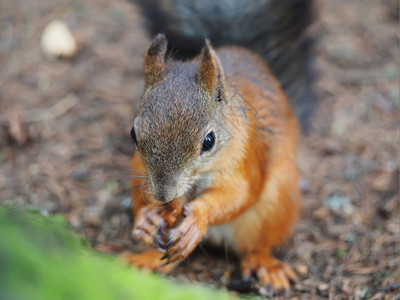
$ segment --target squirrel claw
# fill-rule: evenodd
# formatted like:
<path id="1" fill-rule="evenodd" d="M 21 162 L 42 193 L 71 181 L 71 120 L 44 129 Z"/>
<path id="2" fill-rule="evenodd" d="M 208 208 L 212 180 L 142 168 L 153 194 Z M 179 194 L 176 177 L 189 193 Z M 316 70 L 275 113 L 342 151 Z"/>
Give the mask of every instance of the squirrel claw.
<path id="1" fill-rule="evenodd" d="M 161 262 L 163 260 L 167 260 L 160 266 L 163 267 L 171 263 L 172 261 L 171 262 L 171 257 L 169 252 L 167 252 L 160 258 Z"/>
<path id="2" fill-rule="evenodd" d="M 159 228 L 159 234 L 162 236 L 166 236 L 167 234 L 165 230 L 165 228 Z"/>
<path id="3" fill-rule="evenodd" d="M 167 248 L 166 244 L 162 238 L 162 234 L 160 237 L 160 235 L 156 235 L 154 238 L 155 245 L 160 247 L 161 248 L 165 250 L 162 252 L 165 252 L 166 246 Z"/>
<path id="4" fill-rule="evenodd" d="M 160 265 L 160 268 L 167 266 L 169 263 L 170 265 L 170 261 L 169 260 Z"/>
<path id="5" fill-rule="evenodd" d="M 168 248 L 172 245 L 173 241 L 170 237 L 166 243 L 165 242 L 165 247 Z"/>
<path id="6" fill-rule="evenodd" d="M 166 251 L 165 243 L 164 242 L 161 238 L 162 237 L 156 236 L 155 235 L 153 246 L 155 248 L 159 251 L 165 253 Z"/>
<path id="7" fill-rule="evenodd" d="M 160 260 L 169 259 L 169 254 L 170 253 L 166 252 L 165 253 L 160 259 Z"/>

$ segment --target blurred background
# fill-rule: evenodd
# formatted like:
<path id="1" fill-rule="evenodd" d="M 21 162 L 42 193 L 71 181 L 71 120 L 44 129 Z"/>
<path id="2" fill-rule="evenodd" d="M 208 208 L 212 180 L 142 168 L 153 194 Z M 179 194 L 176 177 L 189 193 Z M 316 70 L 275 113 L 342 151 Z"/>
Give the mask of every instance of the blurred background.
<path id="1" fill-rule="evenodd" d="M 75 229 L 83 234 L 96 249 L 112 252 L 141 248 L 130 240 L 129 160 L 134 148 L 129 135 L 135 108 L 143 89 L 142 59 L 150 40 L 144 30 L 144 20 L 135 6 L 123 0 L 58 0 L 0 1 L 0 204 L 16 204 L 38 209 L 44 214 L 62 213 Z M 316 5 L 318 16 L 310 30 L 310 35 L 316 38 L 315 63 L 320 104 L 314 116 L 311 132 L 300 139 L 298 157 L 303 195 L 302 215 L 290 242 L 276 253 L 294 266 L 301 279 L 292 292 L 296 295 L 309 295 L 347 297 L 393 299 L 399 287 L 399 200 L 398 151 L 399 147 L 398 2 L 394 0 L 334 0 L 317 0 Z M 224 255 L 211 255 L 210 250 L 199 250 L 172 274 L 180 279 L 207 282 L 220 287 L 235 278 L 236 266 L 234 258 Z M 77 50 L 71 57 L 59 59 L 50 57 L 41 49 L 41 38 L 46 26 L 55 19 L 65 22 L 77 42 Z M 231 278 L 228 271 L 234 271 Z"/>

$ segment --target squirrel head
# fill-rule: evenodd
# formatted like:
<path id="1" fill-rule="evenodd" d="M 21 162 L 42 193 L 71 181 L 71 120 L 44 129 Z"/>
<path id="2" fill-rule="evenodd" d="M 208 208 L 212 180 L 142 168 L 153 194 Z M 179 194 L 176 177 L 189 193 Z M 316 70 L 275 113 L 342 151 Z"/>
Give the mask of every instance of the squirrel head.
<path id="1" fill-rule="evenodd" d="M 154 38 L 145 55 L 144 62 L 145 88 L 131 134 L 137 146 L 138 154 L 147 170 L 149 179 L 149 190 L 158 202 L 167 202 L 185 195 L 191 191 L 198 180 L 202 180 L 215 170 L 223 154 L 224 147 L 228 147 L 232 139 L 226 119 L 229 118 L 228 91 L 222 66 L 216 53 L 207 40 L 199 56 L 193 60 L 184 62 L 175 60 L 166 56 L 167 48 L 167 41 L 165 35 L 159 34 Z"/>

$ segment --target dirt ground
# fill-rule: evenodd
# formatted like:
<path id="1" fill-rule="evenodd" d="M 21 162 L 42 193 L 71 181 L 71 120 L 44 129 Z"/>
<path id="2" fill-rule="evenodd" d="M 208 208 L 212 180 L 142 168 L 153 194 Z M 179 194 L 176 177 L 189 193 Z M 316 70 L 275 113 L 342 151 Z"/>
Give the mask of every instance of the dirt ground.
<path id="1" fill-rule="evenodd" d="M 0 1 L 0 204 L 17 204 L 38 208 L 45 214 L 60 213 L 98 249 L 114 251 L 139 248 L 129 237 L 131 222 L 129 214 L 129 159 L 134 148 L 129 135 L 134 110 L 143 88 L 142 59 L 149 40 L 144 31 L 143 21 L 136 8 L 123 0 L 35 0 Z M 300 276 L 289 296 L 298 299 L 399 299 L 399 178 L 398 152 L 399 148 L 398 115 L 399 84 L 398 73 L 398 3 L 394 0 L 318 0 L 318 18 L 309 33 L 318 39 L 315 53 L 315 64 L 318 71 L 317 89 L 320 99 L 310 134 L 301 138 L 298 155 L 303 195 L 301 218 L 289 243 L 277 251 L 277 255 L 292 265 Z M 266 294 L 255 282 L 250 286 L 240 282 L 234 257 L 222 251 L 202 247 L 172 274 L 179 279 L 205 282 L 248 292 Z M 43 55 L 39 43 L 44 27 L 54 19 L 64 20 L 80 43 L 79 55 L 69 60 L 51 60 Z"/>

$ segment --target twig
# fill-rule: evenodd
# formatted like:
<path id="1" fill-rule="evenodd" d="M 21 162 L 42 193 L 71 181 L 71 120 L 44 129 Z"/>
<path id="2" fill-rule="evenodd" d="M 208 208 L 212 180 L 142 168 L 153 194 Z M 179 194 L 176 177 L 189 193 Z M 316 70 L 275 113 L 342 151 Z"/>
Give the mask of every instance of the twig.
<path id="1" fill-rule="evenodd" d="M 65 114 L 77 104 L 79 100 L 75 95 L 70 94 L 52 106 L 41 108 L 36 109 L 26 112 L 24 120 L 26 123 L 42 121 L 48 121 L 59 117 Z"/>

